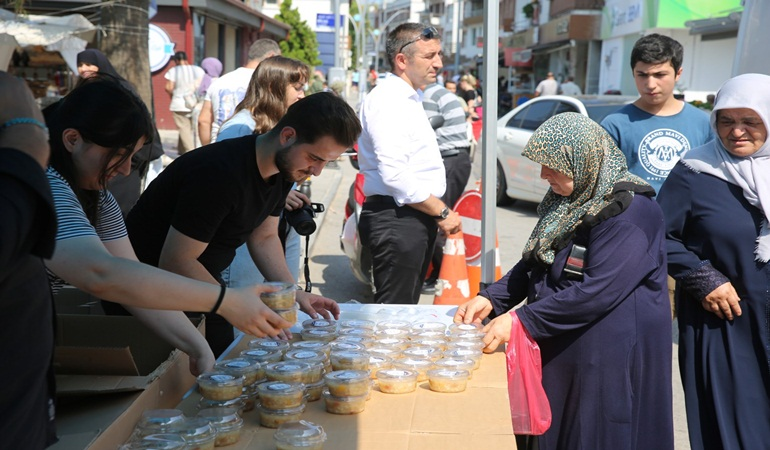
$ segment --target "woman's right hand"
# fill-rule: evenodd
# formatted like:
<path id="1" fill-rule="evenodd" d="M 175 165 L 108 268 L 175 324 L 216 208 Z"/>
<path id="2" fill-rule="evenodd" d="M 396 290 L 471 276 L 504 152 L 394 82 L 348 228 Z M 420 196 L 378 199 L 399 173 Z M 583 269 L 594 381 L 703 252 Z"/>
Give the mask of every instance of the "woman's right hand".
<path id="1" fill-rule="evenodd" d="M 476 297 L 459 306 L 458 309 L 453 318 L 454 323 L 463 323 L 467 324 L 472 323 L 481 323 L 482 320 L 489 316 L 493 309 L 492 305 L 490 300 L 482 296 L 476 296 Z"/>
<path id="2" fill-rule="evenodd" d="M 705 310 L 714 313 L 721 319 L 733 320 L 734 317 L 741 316 L 742 312 L 739 304 L 740 299 L 731 282 L 726 282 L 715 289 L 706 296 L 702 301 L 702 305 Z"/>
<path id="3" fill-rule="evenodd" d="M 256 285 L 248 287 L 228 289 L 224 299 L 217 313 L 226 319 L 229 323 L 245 333 L 258 337 L 275 337 L 280 335 L 282 330 L 290 328 L 293 324 L 282 318 L 263 303 L 260 298 L 260 294 L 274 291 L 280 289 L 278 286 Z"/>

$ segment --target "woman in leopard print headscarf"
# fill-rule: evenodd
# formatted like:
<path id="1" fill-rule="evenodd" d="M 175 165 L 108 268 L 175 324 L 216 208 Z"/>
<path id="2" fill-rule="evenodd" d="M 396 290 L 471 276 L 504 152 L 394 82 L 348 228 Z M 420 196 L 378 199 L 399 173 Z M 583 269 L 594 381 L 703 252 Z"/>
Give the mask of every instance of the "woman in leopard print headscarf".
<path id="1" fill-rule="evenodd" d="M 550 428 L 541 436 L 517 437 L 519 449 L 673 449 L 671 358 L 671 320 L 666 281 L 666 253 L 662 211 L 653 199 L 654 189 L 628 171 L 624 157 L 605 130 L 586 116 L 565 112 L 546 121 L 532 136 L 522 154 L 542 165 L 541 176 L 552 186 L 537 210 L 540 218 L 525 247 L 522 259 L 507 275 L 459 308 L 454 321 L 468 323 L 490 317 L 495 318 L 484 328 L 486 351 L 492 351 L 511 338 L 520 339 L 524 332 L 540 346 L 542 359 L 542 383 L 553 413 Z M 514 311 L 514 307 L 526 299 L 527 303 Z"/>

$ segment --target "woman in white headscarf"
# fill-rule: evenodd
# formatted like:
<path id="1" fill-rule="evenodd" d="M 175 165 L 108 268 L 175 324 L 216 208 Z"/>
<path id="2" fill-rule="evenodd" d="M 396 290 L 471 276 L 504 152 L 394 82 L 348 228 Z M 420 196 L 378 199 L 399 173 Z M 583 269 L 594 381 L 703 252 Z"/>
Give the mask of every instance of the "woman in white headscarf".
<path id="1" fill-rule="evenodd" d="M 669 274 L 677 280 L 677 304 L 680 335 L 679 359 L 684 389 L 691 448 L 696 449 L 766 449 L 770 440 L 770 279 L 770 232 L 768 228 L 770 213 L 770 146 L 767 141 L 770 124 L 770 75 L 744 74 L 728 80 L 718 91 L 710 122 L 717 139 L 686 154 L 665 181 L 658 198 L 665 215 Z"/>

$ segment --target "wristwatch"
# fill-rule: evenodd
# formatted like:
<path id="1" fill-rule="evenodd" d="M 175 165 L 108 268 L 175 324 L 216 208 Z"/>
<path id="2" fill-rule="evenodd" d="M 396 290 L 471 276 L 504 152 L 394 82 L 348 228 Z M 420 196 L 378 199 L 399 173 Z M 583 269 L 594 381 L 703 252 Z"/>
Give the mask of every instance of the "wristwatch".
<path id="1" fill-rule="evenodd" d="M 449 214 L 450 211 L 448 207 L 446 205 L 441 211 L 439 215 L 433 217 L 436 219 L 442 220 L 447 218 Z"/>

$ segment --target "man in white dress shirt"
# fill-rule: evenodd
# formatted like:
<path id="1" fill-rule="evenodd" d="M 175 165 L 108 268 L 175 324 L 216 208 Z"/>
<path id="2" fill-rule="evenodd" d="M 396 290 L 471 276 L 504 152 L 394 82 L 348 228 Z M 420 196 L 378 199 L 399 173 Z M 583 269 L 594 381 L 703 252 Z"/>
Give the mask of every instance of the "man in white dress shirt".
<path id="1" fill-rule="evenodd" d="M 386 51 L 392 70 L 365 99 L 361 107 L 360 114 L 363 131 L 358 143 L 359 165 L 365 178 L 364 191 L 366 196 L 359 224 L 359 230 L 363 245 L 369 249 L 372 256 L 376 303 L 416 304 L 419 300 L 422 283 L 428 268 L 438 230 L 448 235 L 461 229 L 461 218 L 441 200 L 446 188 L 445 170 L 435 135 L 422 106 L 422 90 L 426 85 L 436 82 L 437 75 L 443 66 L 440 36 L 435 28 L 415 23 L 406 23 L 400 25 L 387 36 Z"/>

